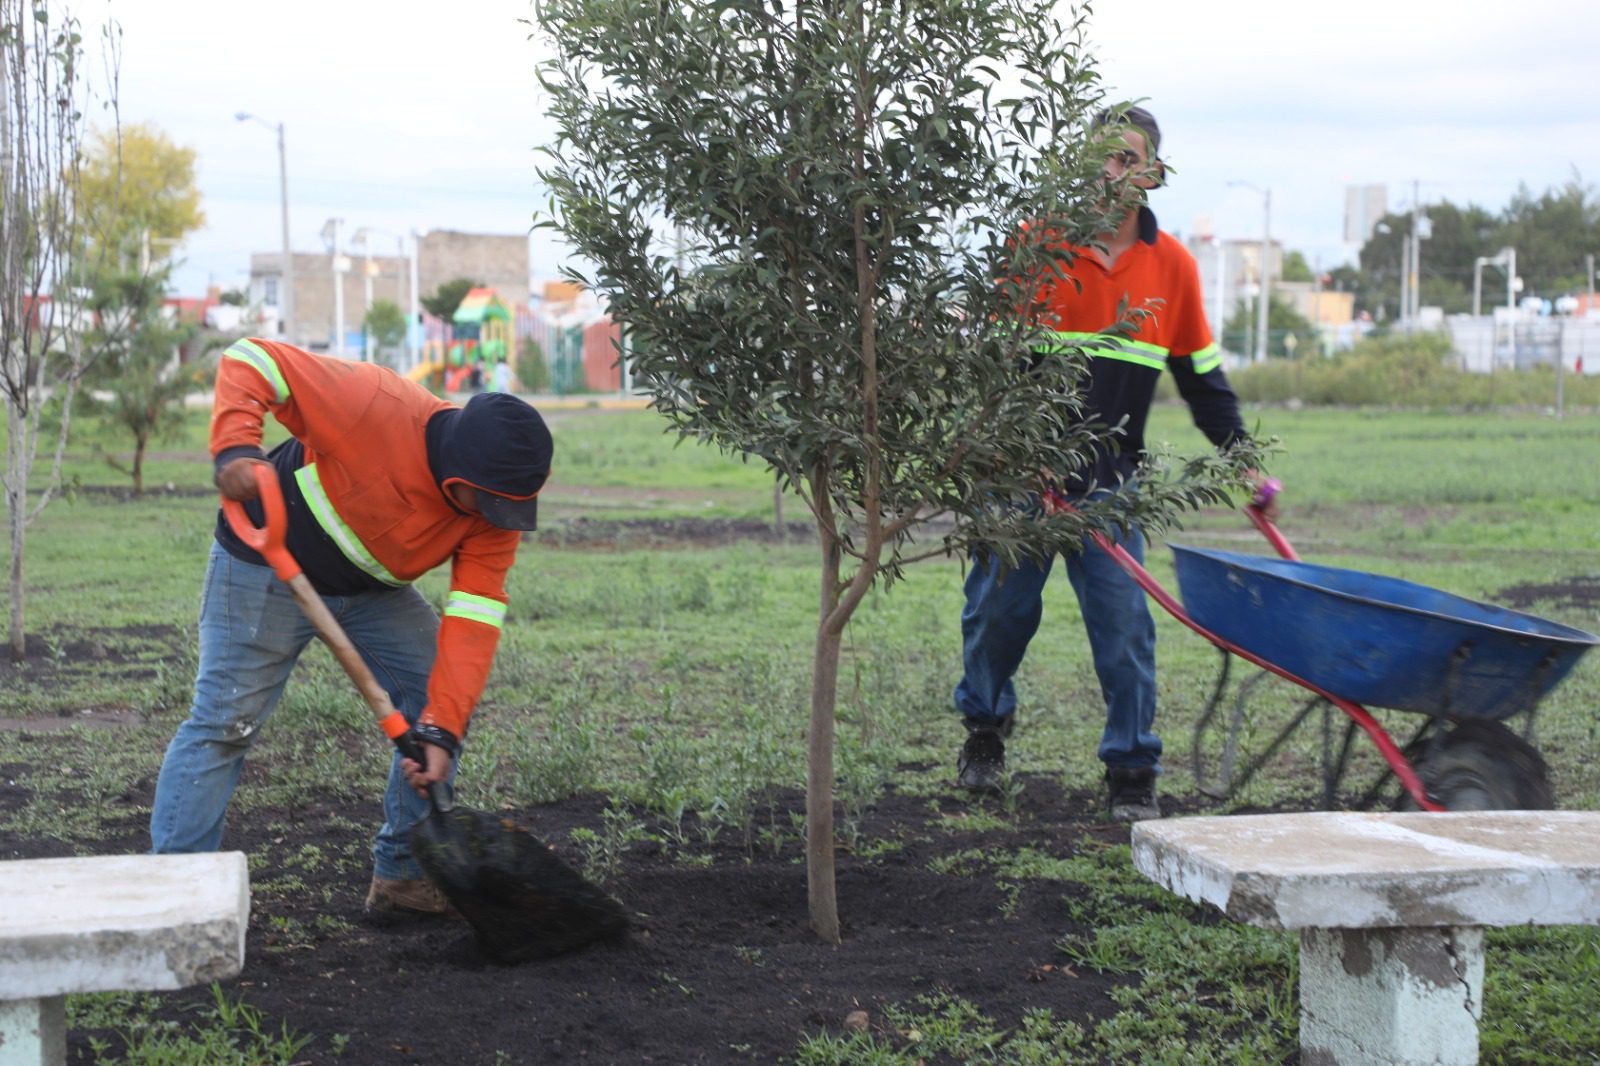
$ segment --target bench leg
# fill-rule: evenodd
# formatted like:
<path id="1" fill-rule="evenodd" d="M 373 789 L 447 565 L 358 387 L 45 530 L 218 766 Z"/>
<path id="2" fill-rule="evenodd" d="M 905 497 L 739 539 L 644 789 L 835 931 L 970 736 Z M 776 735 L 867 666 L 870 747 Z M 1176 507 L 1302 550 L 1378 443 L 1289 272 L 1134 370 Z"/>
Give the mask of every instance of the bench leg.
<path id="1" fill-rule="evenodd" d="M 65 997 L 60 995 L 38 999 L 0 1001 L 0 1066 L 62 1066 L 65 1062 Z"/>
<path id="2" fill-rule="evenodd" d="M 1481 1015 L 1483 979 L 1483 933 L 1478 927 L 1423 927 L 1380 929 L 1302 929 L 1300 963 L 1302 1066 L 1470 1066 L 1478 1062 L 1478 1021 Z"/>

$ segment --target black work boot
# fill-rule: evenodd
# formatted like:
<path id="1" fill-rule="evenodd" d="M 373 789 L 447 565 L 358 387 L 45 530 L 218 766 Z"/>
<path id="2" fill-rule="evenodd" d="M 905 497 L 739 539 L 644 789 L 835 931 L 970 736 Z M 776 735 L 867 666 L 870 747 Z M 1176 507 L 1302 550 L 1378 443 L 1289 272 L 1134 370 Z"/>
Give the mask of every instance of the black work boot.
<path id="1" fill-rule="evenodd" d="M 1011 733 L 1012 717 L 1008 717 L 997 722 L 982 722 L 969 719 L 965 720 L 968 735 L 957 761 L 957 786 L 976 793 L 996 794 L 1000 792 L 1005 769 L 1004 738 Z"/>
<path id="2" fill-rule="evenodd" d="M 1156 770 L 1152 767 L 1130 768 L 1108 767 L 1105 775 L 1109 796 L 1110 813 L 1114 820 L 1128 822 L 1161 818 L 1161 811 L 1156 796 Z"/>

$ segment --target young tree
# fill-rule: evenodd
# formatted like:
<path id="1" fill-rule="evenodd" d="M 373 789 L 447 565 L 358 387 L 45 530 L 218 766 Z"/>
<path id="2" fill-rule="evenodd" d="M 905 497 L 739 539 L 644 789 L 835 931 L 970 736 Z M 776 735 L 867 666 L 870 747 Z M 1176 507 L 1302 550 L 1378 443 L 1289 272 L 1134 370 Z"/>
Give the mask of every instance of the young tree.
<path id="1" fill-rule="evenodd" d="M 363 319 L 363 329 L 374 341 L 378 354 L 378 360 L 386 365 L 391 365 L 388 360 L 393 350 L 403 344 L 406 332 L 406 319 L 404 313 L 394 301 L 382 298 L 374 300 Z"/>
<path id="2" fill-rule="evenodd" d="M 90 358 L 85 346 L 87 290 L 69 280 L 87 274 L 77 258 L 87 245 L 85 219 L 80 213 L 81 161 L 86 109 L 92 95 L 83 68 L 85 54 L 80 23 L 69 12 L 40 0 L 0 0 L 0 389 L 3 393 L 7 426 L 4 496 L 10 535 L 10 648 L 13 661 L 24 659 L 24 555 L 26 530 L 61 486 L 61 460 L 68 437 L 72 400 Z M 106 100 L 114 115 L 118 32 L 109 26 L 103 36 L 107 75 Z M 54 442 L 47 442 L 40 422 L 47 406 L 61 413 Z M 41 446 L 54 446 L 48 475 L 33 478 Z"/>
<path id="3" fill-rule="evenodd" d="M 514 368 L 515 376 L 526 390 L 536 393 L 547 390 L 551 383 L 549 370 L 542 347 L 536 338 L 529 336 L 522 339 Z"/>
<path id="4" fill-rule="evenodd" d="M 195 333 L 195 326 L 169 321 L 162 314 L 161 298 L 167 283 L 167 271 L 156 273 L 103 274 L 96 279 L 92 304 L 97 325 L 88 332 L 87 345 L 95 355 L 88 379 L 110 395 L 104 402 L 87 398 L 84 405 L 133 434 L 134 453 L 129 467 L 108 454 L 107 463 L 131 476 L 135 496 L 143 495 L 143 464 L 150 441 L 168 437 L 183 425 L 183 403 L 189 394 L 207 386 L 209 367 L 181 364 L 177 350 Z"/>
<path id="5" fill-rule="evenodd" d="M 1047 340 L 1028 314 L 1056 238 L 1084 244 L 1127 209 L 1129 190 L 1099 181 L 1108 146 L 1085 133 L 1103 97 L 1083 44 L 1081 21 L 1060 22 L 1052 0 L 738 0 L 545 0 L 540 14 L 558 55 L 540 71 L 559 133 L 543 177 L 553 194 L 554 219 L 595 275 L 571 277 L 603 294 L 628 331 L 634 376 L 681 435 L 760 457 L 812 510 L 822 553 L 812 676 L 806 818 L 809 919 L 824 940 L 840 939 L 834 884 L 833 729 L 841 633 L 874 581 L 893 581 L 913 560 L 976 546 L 1004 560 L 1080 546 L 1085 531 L 1124 521 L 1159 528 L 1185 506 L 1221 499 L 1231 466 L 1213 456 L 1074 512 L 1044 517 L 1035 505 L 1040 469 L 1075 469 L 1111 430 L 1081 423 L 1082 349 L 1033 356 Z M 932 545 L 913 539 L 934 518 L 954 522 Z"/>
<path id="6" fill-rule="evenodd" d="M 196 330 L 165 318 L 161 300 L 169 282 L 168 252 L 205 221 L 195 177 L 195 151 L 173 143 L 157 126 L 147 123 L 111 131 L 97 130 L 84 150 L 77 201 L 82 239 L 74 257 L 74 281 L 90 291 L 93 323 L 87 334 L 93 387 L 111 396 L 104 404 L 86 398 L 84 408 L 103 414 L 133 435 L 134 451 L 130 468 L 108 454 L 107 462 L 131 475 L 135 495 L 143 495 L 143 461 L 151 439 L 161 439 L 181 424 L 185 396 L 204 384 L 200 368 L 181 366 L 176 353 Z"/>

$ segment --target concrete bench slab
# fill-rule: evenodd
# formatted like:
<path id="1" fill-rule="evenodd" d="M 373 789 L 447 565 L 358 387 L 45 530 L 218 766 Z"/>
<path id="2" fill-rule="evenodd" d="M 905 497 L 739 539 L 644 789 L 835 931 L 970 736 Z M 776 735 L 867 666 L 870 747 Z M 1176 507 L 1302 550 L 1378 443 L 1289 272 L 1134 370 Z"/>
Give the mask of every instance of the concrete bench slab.
<path id="1" fill-rule="evenodd" d="M 1477 1062 L 1477 1020 L 1481 1016 L 1484 926 L 1600 924 L 1600 812 L 1496 811 L 1444 813 L 1316 813 L 1192 818 L 1140 822 L 1133 827 L 1133 860 L 1139 871 L 1180 896 L 1215 906 L 1236 919 L 1263 928 L 1300 931 L 1301 1039 L 1304 1066 L 1453 1066 Z"/>
<path id="2" fill-rule="evenodd" d="M 233 976 L 242 968 L 249 909 L 248 874 L 243 852 L 194 855 L 114 856 L 0 862 L 0 1012 L 0 1066 L 47 1066 L 64 1061 L 64 995 L 88 992 L 170 990 Z"/>

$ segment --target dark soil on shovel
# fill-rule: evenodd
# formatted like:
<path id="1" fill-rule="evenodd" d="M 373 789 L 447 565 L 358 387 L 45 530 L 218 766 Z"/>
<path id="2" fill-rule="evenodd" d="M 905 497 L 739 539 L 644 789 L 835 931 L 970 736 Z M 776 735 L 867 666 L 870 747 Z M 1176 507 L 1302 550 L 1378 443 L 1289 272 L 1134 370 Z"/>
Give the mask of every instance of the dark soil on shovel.
<path id="1" fill-rule="evenodd" d="M 292 860 L 310 846 L 330 855 L 361 853 L 375 804 L 310 800 L 296 810 L 258 810 L 231 818 L 224 846 L 251 854 L 253 897 L 243 973 L 221 989 L 263 1013 L 262 1029 L 276 1034 L 282 1024 L 312 1039 L 296 1061 L 370 1066 L 398 1064 L 677 1063 L 775 1063 L 790 1057 L 807 1032 L 844 1032 L 848 1014 L 862 1009 L 874 1031 L 888 1030 L 881 1008 L 939 990 L 971 1000 L 1008 1028 L 1033 1007 L 1082 1022 L 1117 1011 L 1107 993 L 1134 978 L 1074 969 L 1055 943 L 1076 928 L 1063 901 L 1074 887 L 1056 882 L 1025 886 L 1010 912 L 992 876 L 933 872 L 934 860 L 976 847 L 1032 847 L 1062 856 L 1128 839 L 1128 827 L 1104 819 L 1096 795 L 1064 793 L 1056 781 L 1029 778 L 1010 830 L 966 831 L 962 823 L 999 812 L 993 803 L 977 808 L 953 794 L 933 798 L 886 795 L 861 824 L 862 841 L 901 843 L 870 858 L 840 852 L 838 878 L 843 943 L 823 944 L 806 925 L 806 873 L 798 841 L 791 837 L 776 855 L 760 844 L 748 855 L 737 841 L 689 849 L 710 862 L 686 862 L 652 841 L 628 846 L 607 885 L 628 907 L 633 928 L 623 941 L 509 968 L 489 961 L 461 918 L 371 918 L 362 913 L 368 870 L 349 861 L 302 865 Z M 568 841 L 571 829 L 602 829 L 605 797 L 585 796 L 512 815 L 576 865 L 583 860 Z M 203 1024 L 215 1007 L 212 990 L 202 987 L 161 994 L 161 1017 Z M 61 843 L 0 836 L 0 857 L 37 858 L 68 853 Z M 113 1057 L 122 1052 L 115 1033 L 70 1032 L 68 1062 L 96 1063 L 89 1037 L 109 1041 Z M 148 846 L 143 822 L 129 820 L 125 837 L 102 842 L 106 853 L 128 853 Z M 0 805 L 28 802 L 18 789 L 0 791 Z M 292 874 L 296 883 L 262 892 L 258 886 Z M 1174 813 L 1194 807 L 1168 799 Z M 148 794 L 124 798 L 148 805 Z M 785 806 L 802 809 L 797 794 Z"/>

